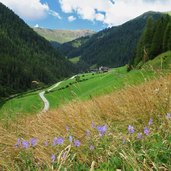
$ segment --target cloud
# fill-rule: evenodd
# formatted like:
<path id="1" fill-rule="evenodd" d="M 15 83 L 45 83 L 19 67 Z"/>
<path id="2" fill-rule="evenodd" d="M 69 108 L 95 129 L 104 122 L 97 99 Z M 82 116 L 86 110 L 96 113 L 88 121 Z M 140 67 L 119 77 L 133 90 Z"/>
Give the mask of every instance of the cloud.
<path id="1" fill-rule="evenodd" d="M 103 22 L 105 18 L 105 14 L 100 13 L 96 13 L 95 15 L 95 19 L 98 21 L 102 21 Z"/>
<path id="2" fill-rule="evenodd" d="M 33 27 L 38 28 L 40 26 L 37 24 Z"/>
<path id="3" fill-rule="evenodd" d="M 58 15 L 60 14 L 52 10 L 50 10 L 49 9 L 48 14 L 53 16 L 59 19 L 62 19 L 60 15 Z"/>
<path id="4" fill-rule="evenodd" d="M 47 16 L 48 14 L 54 16 L 58 18 L 60 18 L 59 14 L 54 11 L 50 10 L 50 9 L 47 3 L 41 3 L 40 0 L 0 0 L 0 2 L 1 2 L 11 9 L 22 18 L 27 19 L 34 20 L 41 19 Z"/>
<path id="5" fill-rule="evenodd" d="M 160 11 L 162 12 L 167 11 L 171 11 L 171 0 L 119 0 L 85 0 L 87 1 L 79 0 L 59 0 L 61 7 L 62 11 L 65 13 L 75 14 L 75 13 L 82 19 L 84 19 L 92 21 L 100 21 L 109 26 L 118 25 L 119 25 L 127 21 L 140 15 L 145 12 L 150 11 Z"/>
<path id="6" fill-rule="evenodd" d="M 72 16 L 69 16 L 68 19 L 68 21 L 72 22 L 72 21 L 76 20 L 76 17 Z"/>

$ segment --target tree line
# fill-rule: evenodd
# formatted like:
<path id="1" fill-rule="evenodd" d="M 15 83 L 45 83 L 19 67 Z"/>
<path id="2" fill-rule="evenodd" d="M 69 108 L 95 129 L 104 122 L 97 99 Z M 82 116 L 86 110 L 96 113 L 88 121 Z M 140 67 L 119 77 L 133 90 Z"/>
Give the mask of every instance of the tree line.
<path id="1" fill-rule="evenodd" d="M 140 63 L 142 64 L 149 60 L 153 59 L 158 55 L 169 50 L 171 50 L 171 17 L 168 15 L 164 15 L 157 20 L 158 21 L 155 20 L 151 17 L 148 18 L 144 31 L 141 36 L 136 48 L 134 57 L 133 58 L 130 64 L 134 66 L 134 67 L 138 65 Z"/>

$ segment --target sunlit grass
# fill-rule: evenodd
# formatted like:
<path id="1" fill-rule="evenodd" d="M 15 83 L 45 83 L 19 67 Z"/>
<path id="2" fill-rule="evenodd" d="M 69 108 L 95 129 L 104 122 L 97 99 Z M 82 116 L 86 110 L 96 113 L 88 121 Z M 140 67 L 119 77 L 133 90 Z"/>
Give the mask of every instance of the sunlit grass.
<path id="1" fill-rule="evenodd" d="M 156 71 L 148 70 L 134 70 L 128 73 L 127 74 L 126 67 L 122 67 L 114 69 L 107 73 L 92 73 L 80 74 L 80 82 L 78 82 L 74 79 L 67 79 L 61 82 L 61 84 L 50 92 L 47 91 L 50 88 L 46 88 L 46 93 L 45 96 L 48 100 L 50 104 L 50 109 L 53 109 L 68 103 L 73 100 L 78 100 L 78 101 L 91 99 L 91 98 L 107 94 L 109 94 L 114 91 L 117 91 L 123 88 L 128 86 L 140 84 L 148 80 L 153 79 L 159 75 Z M 1 118 L 10 117 L 14 118 L 16 117 L 23 116 L 29 114 L 35 114 L 43 109 L 43 103 L 38 95 L 39 91 L 35 92 L 26 94 L 17 97 L 5 102 L 0 108 L 0 114 Z"/>
<path id="2" fill-rule="evenodd" d="M 80 57 L 76 57 L 68 59 L 74 64 L 78 63 L 80 61 Z"/>
<path id="3" fill-rule="evenodd" d="M 57 170 L 61 169 L 74 170 L 90 170 L 90 168 L 97 170 L 114 170 L 118 169 L 125 170 L 171 170 L 170 154 L 171 148 L 171 124 L 170 117 L 166 118 L 166 114 L 171 112 L 170 94 L 171 80 L 171 76 L 166 76 L 137 86 L 131 86 L 119 91 L 100 97 L 95 97 L 88 101 L 71 103 L 53 111 L 41 115 L 33 116 L 20 120 L 16 123 L 5 123 L 0 125 L 0 148 L 1 152 L 0 159 L 0 166 L 5 170 L 11 169 L 12 170 Z M 24 150 L 22 144 L 19 144 L 19 148 L 14 147 L 20 137 L 22 142 L 29 141 L 33 137 L 37 139 L 37 145 Z M 64 144 L 53 146 L 55 137 L 60 137 L 64 138 Z M 136 131 L 132 134 L 128 133 L 128 125 L 132 125 Z M 149 131 L 148 135 L 144 134 L 144 127 L 148 127 Z M 80 140 L 80 146 L 76 148 L 74 141 Z M 142 133 L 141 139 L 137 138 L 138 133 Z M 72 134 L 73 140 L 71 143 L 69 137 Z M 105 130 L 98 127 L 106 125 Z M 52 161 L 52 155 L 55 155 L 55 159 Z M 149 125 L 150 118 L 152 118 L 152 123 Z M 44 145 L 47 140 L 49 145 Z"/>

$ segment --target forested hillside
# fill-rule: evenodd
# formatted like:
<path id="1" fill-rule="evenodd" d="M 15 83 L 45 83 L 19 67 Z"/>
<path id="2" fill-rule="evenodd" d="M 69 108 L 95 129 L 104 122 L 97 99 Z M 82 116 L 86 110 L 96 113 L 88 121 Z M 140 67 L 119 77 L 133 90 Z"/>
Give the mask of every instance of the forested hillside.
<path id="1" fill-rule="evenodd" d="M 81 56 L 81 60 L 88 64 L 90 66 L 96 64 L 98 65 L 96 66 L 106 65 L 112 67 L 116 67 L 124 65 L 128 63 L 133 55 L 134 55 L 137 44 L 138 41 L 145 27 L 147 19 L 150 16 L 155 20 L 159 18 L 163 14 L 155 12 L 148 12 L 144 14 L 120 26 L 109 28 L 95 34 L 89 38 L 89 39 L 82 43 L 81 47 L 76 47 L 72 46 L 73 42 L 72 42 L 65 44 L 61 47 L 61 52 L 64 50 L 65 53 L 68 46 L 71 49 L 66 53 L 64 54 L 68 57 L 72 57 Z M 63 46 L 66 46 L 65 49 Z"/>
<path id="2" fill-rule="evenodd" d="M 0 4 L 0 97 L 8 96 L 12 94 L 24 91 L 32 87 L 32 81 L 44 82 L 42 83 L 47 84 L 56 82 L 56 81 L 65 77 L 73 73 L 73 67 L 71 63 L 65 60 L 65 58 L 51 46 L 48 41 L 41 37 L 36 33 L 28 26 L 16 15 L 10 10 L 1 3 Z"/>
<path id="3" fill-rule="evenodd" d="M 145 63 L 145 62 L 154 58 L 158 55 L 169 50 L 171 50 L 171 17 L 168 15 L 164 16 L 163 16 L 156 21 L 152 18 L 150 17 L 147 22 L 145 29 L 139 41 L 137 46 L 135 55 L 133 60 L 132 60 L 131 64 L 135 66 L 138 65 L 141 61 L 141 64 Z"/>
<path id="4" fill-rule="evenodd" d="M 83 53 L 82 50 L 83 49 L 82 46 L 93 36 L 84 36 L 86 37 L 82 37 L 69 42 L 65 43 L 60 46 L 58 46 L 58 47 L 62 54 L 66 56 L 68 58 L 70 58 L 81 55 Z"/>

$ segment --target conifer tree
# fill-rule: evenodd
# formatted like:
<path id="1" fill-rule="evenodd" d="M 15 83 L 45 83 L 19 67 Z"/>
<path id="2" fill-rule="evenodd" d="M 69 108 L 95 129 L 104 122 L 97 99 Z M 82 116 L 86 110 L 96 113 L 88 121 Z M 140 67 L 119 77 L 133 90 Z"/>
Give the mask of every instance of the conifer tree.
<path id="1" fill-rule="evenodd" d="M 163 43 L 163 51 L 166 51 L 171 49 L 170 45 L 171 43 L 171 23 L 168 23 L 164 34 Z"/>
<path id="2" fill-rule="evenodd" d="M 151 46 L 154 30 L 154 22 L 152 17 L 149 17 L 147 21 L 147 23 L 144 31 L 138 43 L 136 53 L 136 57 L 134 63 L 136 66 L 141 60 L 145 61 L 148 60 L 149 56 L 151 52 L 150 49 L 151 51 Z"/>
<path id="3" fill-rule="evenodd" d="M 159 20 L 157 22 L 155 26 L 156 30 L 155 28 L 155 31 L 152 42 L 151 49 L 151 54 L 150 59 L 152 59 L 158 55 L 159 54 L 163 52 L 163 44 L 165 29 L 167 25 L 169 19 L 167 15 L 166 17 L 163 17 Z"/>

